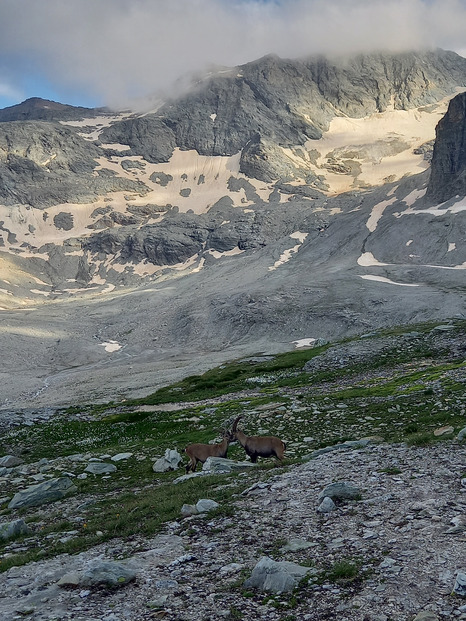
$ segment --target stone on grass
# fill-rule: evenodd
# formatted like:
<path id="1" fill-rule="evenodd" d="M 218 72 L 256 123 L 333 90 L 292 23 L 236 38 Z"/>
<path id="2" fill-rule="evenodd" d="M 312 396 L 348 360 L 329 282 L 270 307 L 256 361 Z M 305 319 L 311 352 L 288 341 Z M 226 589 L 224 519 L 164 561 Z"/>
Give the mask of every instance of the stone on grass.
<path id="1" fill-rule="evenodd" d="M 466 597 L 466 573 L 461 571 L 457 573 L 456 580 L 453 589 L 453 593 L 461 597 Z"/>
<path id="2" fill-rule="evenodd" d="M 105 474 L 110 474 L 117 471 L 117 467 L 113 464 L 102 462 L 90 462 L 83 472 L 100 475 Z"/>
<path id="3" fill-rule="evenodd" d="M 198 512 L 199 513 L 203 513 L 208 512 L 218 507 L 219 507 L 219 503 L 209 499 L 200 499 L 196 504 L 196 508 Z"/>
<path id="4" fill-rule="evenodd" d="M 357 500 L 361 498 L 361 492 L 358 488 L 347 482 L 342 481 L 328 485 L 319 495 L 318 499 L 321 501 L 326 497 L 330 498 L 333 500 Z"/>
<path id="5" fill-rule="evenodd" d="M 202 476 L 210 474 L 211 473 L 201 471 L 200 472 L 196 472 L 188 474 L 183 475 L 179 477 L 178 477 L 172 481 L 173 484 L 177 484 L 181 482 L 195 478 L 202 477 Z"/>
<path id="6" fill-rule="evenodd" d="M 451 426 L 443 426 L 434 430 L 434 436 L 438 437 L 440 436 L 453 434 L 455 429 Z"/>
<path id="7" fill-rule="evenodd" d="M 1 458 L 0 459 L 0 467 L 12 468 L 13 467 L 20 465 L 25 462 L 23 462 L 23 460 L 13 455 L 7 455 Z"/>
<path id="8" fill-rule="evenodd" d="M 322 499 L 322 501 L 318 507 L 316 512 L 323 513 L 329 513 L 336 510 L 336 506 L 334 502 L 330 497 L 327 496 Z"/>
<path id="9" fill-rule="evenodd" d="M 6 540 L 11 539 L 23 534 L 29 534 L 30 530 L 26 524 L 23 519 L 18 519 L 4 524 L 0 524 L 0 539 Z"/>
<path id="10" fill-rule="evenodd" d="M 153 472 L 166 472 L 177 469 L 182 459 L 181 455 L 175 450 L 170 449 L 166 449 L 164 456 L 160 458 L 154 463 L 153 468 Z"/>
<path id="11" fill-rule="evenodd" d="M 52 479 L 29 487 L 16 493 L 8 505 L 9 509 L 38 506 L 47 503 L 55 501 L 77 492 L 77 488 L 68 477 L 61 477 L 56 479 Z"/>
<path id="12" fill-rule="evenodd" d="M 117 462 L 119 461 L 128 459 L 133 456 L 133 453 L 119 453 L 111 457 L 111 461 Z"/>
<path id="13" fill-rule="evenodd" d="M 204 464 L 202 470 L 207 471 L 211 473 L 229 473 L 235 470 L 240 470 L 246 468 L 254 467 L 254 463 L 247 461 L 243 461 L 239 462 L 231 459 L 216 457 L 209 457 Z"/>
<path id="14" fill-rule="evenodd" d="M 458 433 L 457 438 L 460 441 L 464 441 L 462 440 L 466 439 L 466 427 L 465 427 Z"/>
<path id="15" fill-rule="evenodd" d="M 182 517 L 189 517 L 193 515 L 197 515 L 198 511 L 195 505 L 185 504 L 183 504 L 181 508 L 181 513 Z"/>
<path id="16" fill-rule="evenodd" d="M 250 578 L 245 581 L 243 586 L 246 588 L 255 588 L 262 591 L 268 591 L 277 593 L 292 591 L 297 585 L 300 579 L 308 573 L 309 569 L 294 563 L 286 561 L 277 562 L 268 557 L 263 556 L 254 568 Z"/>

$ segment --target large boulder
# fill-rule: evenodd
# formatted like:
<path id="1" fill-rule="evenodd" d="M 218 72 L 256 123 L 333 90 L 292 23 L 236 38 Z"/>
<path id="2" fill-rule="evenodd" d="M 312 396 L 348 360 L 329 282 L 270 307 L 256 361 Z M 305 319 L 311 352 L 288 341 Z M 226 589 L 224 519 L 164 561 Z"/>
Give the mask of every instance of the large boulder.
<path id="1" fill-rule="evenodd" d="M 286 561 L 278 562 L 264 556 L 260 560 L 254 568 L 250 578 L 245 581 L 243 586 L 246 588 L 255 588 L 264 591 L 270 591 L 275 593 L 292 591 L 298 584 L 299 580 L 303 578 L 308 573 L 309 569 L 294 563 Z"/>
<path id="2" fill-rule="evenodd" d="M 164 456 L 160 458 L 154 463 L 153 467 L 153 471 L 161 473 L 170 471 L 175 470 L 179 467 L 179 463 L 181 462 L 182 458 L 178 451 L 173 449 L 166 449 Z"/>
<path id="3" fill-rule="evenodd" d="M 16 493 L 8 505 L 8 509 L 13 509 L 38 506 L 61 499 L 76 492 L 77 488 L 73 483 L 69 477 L 62 477 L 54 479 L 35 485 L 29 487 Z"/>

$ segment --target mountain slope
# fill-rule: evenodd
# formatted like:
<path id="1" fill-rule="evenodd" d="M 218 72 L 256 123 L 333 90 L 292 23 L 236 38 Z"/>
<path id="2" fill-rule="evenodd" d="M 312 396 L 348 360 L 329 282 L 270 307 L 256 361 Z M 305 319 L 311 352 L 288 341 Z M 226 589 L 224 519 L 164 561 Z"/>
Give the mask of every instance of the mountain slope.
<path id="1" fill-rule="evenodd" d="M 141 395 L 162 384 L 237 356 L 289 350 L 297 343 L 361 333 L 390 325 L 450 317 L 464 312 L 465 207 L 461 197 L 439 207 L 438 192 L 443 192 L 444 178 L 433 173 L 429 181 L 429 156 L 437 122 L 447 110 L 449 98 L 466 83 L 465 59 L 440 51 L 428 54 L 358 57 L 344 63 L 322 59 L 290 61 L 269 57 L 206 79 L 192 92 L 148 115 L 117 114 L 64 122 L 22 121 L 0 123 L 0 306 L 3 328 L 0 345 L 7 353 L 3 407 L 64 403 L 72 399 L 109 399 L 112 394 Z M 460 119 L 449 133 L 438 131 L 435 153 L 449 153 L 450 138 L 461 124 L 461 95 L 449 105 Z"/>

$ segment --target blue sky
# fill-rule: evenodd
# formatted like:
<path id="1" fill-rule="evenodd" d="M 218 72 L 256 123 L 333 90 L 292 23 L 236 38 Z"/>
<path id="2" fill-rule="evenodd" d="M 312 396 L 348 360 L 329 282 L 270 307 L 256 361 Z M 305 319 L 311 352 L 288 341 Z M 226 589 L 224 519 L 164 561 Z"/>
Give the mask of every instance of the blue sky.
<path id="1" fill-rule="evenodd" d="M 162 96 L 175 87 L 177 80 L 213 65 L 235 66 L 271 52 L 286 57 L 298 57 L 316 53 L 341 54 L 382 49 L 395 51 L 425 47 L 441 47 L 461 52 L 466 48 L 466 0 L 42 0 L 0 0 L 0 108 L 13 105 L 29 97 L 37 96 L 75 105 L 125 107 L 136 97 Z"/>

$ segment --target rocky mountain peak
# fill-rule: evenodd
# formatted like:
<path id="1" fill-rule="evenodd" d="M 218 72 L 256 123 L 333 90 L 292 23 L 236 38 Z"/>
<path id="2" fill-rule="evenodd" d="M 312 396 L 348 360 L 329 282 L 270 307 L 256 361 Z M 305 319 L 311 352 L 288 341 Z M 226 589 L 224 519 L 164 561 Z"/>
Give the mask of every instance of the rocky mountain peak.
<path id="1" fill-rule="evenodd" d="M 451 100 L 446 114 L 437 125 L 436 132 L 436 137 L 431 168 L 431 174 L 427 193 L 430 198 L 439 202 L 444 202 L 458 195 L 463 197 L 466 193 L 466 92 L 462 92 Z"/>

